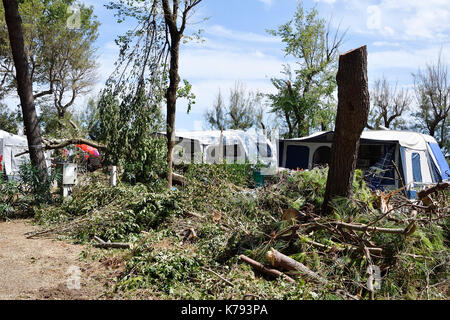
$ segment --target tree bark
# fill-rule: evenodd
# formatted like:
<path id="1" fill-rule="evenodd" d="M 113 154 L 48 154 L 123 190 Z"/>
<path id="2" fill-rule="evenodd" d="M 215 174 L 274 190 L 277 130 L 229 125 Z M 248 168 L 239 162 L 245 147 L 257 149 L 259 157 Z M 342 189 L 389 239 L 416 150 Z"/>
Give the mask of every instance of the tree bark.
<path id="1" fill-rule="evenodd" d="M 178 87 L 180 80 L 178 72 L 179 64 L 179 51 L 181 36 L 177 34 L 171 35 L 172 42 L 171 45 L 171 50 L 170 65 L 169 78 L 170 82 L 169 87 L 167 91 L 167 133 L 168 142 L 167 146 L 168 150 L 167 156 L 168 168 L 168 188 L 172 188 L 172 175 L 173 167 L 172 169 L 173 161 L 172 156 L 175 143 L 175 127 L 176 105 Z"/>
<path id="2" fill-rule="evenodd" d="M 173 159 L 172 155 L 175 143 L 175 126 L 176 106 L 178 86 L 180 81 L 180 78 L 178 73 L 179 65 L 179 51 L 182 32 L 179 31 L 177 26 L 178 6 L 178 0 L 174 0 L 173 5 L 173 12 L 171 8 L 168 0 L 162 0 L 165 21 L 169 31 L 171 41 L 170 48 L 169 84 L 166 94 L 167 104 L 166 129 L 167 135 L 167 156 L 168 170 L 167 174 L 168 188 L 172 188 L 172 177 L 173 167 L 172 169 Z"/>
<path id="3" fill-rule="evenodd" d="M 367 72 L 367 52 L 366 45 L 357 49 L 348 52 L 340 56 L 339 63 L 339 68 L 337 76 L 338 92 L 338 106 L 334 136 L 330 159 L 328 177 L 324 201 L 322 209 L 324 214 L 329 214 L 331 210 L 329 203 L 334 197 L 347 197 L 351 196 L 354 171 L 356 166 L 357 156 L 361 134 L 367 123 L 370 106 Z"/>
<path id="4" fill-rule="evenodd" d="M 240 255 L 240 259 L 244 262 L 248 264 L 261 273 L 275 277 L 283 277 L 283 278 L 291 283 L 295 284 L 295 280 L 279 271 L 275 269 L 270 269 L 265 267 L 265 266 L 258 262 L 244 255 Z"/>
<path id="5" fill-rule="evenodd" d="M 24 40 L 21 22 L 21 18 L 19 13 L 17 0 L 3 0 L 3 4 L 5 11 L 5 18 L 8 30 L 11 48 L 16 71 L 17 89 L 20 100 L 23 115 L 24 125 L 30 152 L 31 164 L 39 170 L 41 182 L 47 181 L 47 169 L 41 139 L 41 134 L 34 103 L 32 84 L 30 76 L 27 56 L 25 50 Z"/>
<path id="6" fill-rule="evenodd" d="M 317 281 L 323 284 L 327 284 L 327 280 L 314 272 L 301 263 L 283 254 L 272 248 L 271 250 L 266 253 L 266 258 L 270 263 L 273 267 L 280 268 L 291 271 L 298 271 L 305 276 L 308 280 L 312 280 Z"/>

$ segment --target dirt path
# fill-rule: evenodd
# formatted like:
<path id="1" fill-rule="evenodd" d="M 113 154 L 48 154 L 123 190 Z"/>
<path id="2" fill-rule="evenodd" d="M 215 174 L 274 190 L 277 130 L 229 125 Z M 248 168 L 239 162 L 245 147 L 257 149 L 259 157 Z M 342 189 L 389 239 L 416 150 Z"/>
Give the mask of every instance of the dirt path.
<path id="1" fill-rule="evenodd" d="M 18 220 L 18 221 L 0 222 L 0 300 L 5 299 L 91 299 L 104 298 L 103 294 L 106 290 L 104 285 L 111 274 L 104 264 L 97 262 L 87 262 L 80 259 L 80 254 L 86 246 L 75 245 L 68 242 L 41 238 L 27 239 L 24 234 L 37 229 L 28 220 Z M 72 289 L 77 286 L 76 275 L 77 270 L 80 270 L 80 289 Z"/>

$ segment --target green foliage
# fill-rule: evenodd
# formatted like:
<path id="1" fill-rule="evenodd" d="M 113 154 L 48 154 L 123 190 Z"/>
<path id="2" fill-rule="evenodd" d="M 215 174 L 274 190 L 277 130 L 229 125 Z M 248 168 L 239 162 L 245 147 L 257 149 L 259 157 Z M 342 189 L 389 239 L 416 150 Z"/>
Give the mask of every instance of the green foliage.
<path id="1" fill-rule="evenodd" d="M 133 149 L 128 156 L 125 164 L 124 165 L 124 176 L 127 179 L 136 178 L 137 181 L 144 182 L 151 182 L 155 183 L 159 182 L 161 178 L 166 176 L 167 170 L 167 163 L 166 159 L 167 153 L 167 139 L 155 137 L 156 138 L 148 138 L 143 140 L 139 146 L 139 149 Z"/>
<path id="2" fill-rule="evenodd" d="M 17 183 L 4 180 L 3 176 L 0 173 L 0 220 L 6 219 L 12 217 L 15 212 L 15 204 L 18 197 L 20 193 L 19 188 Z"/>
<path id="3" fill-rule="evenodd" d="M 117 287 L 129 289 L 141 286 L 157 285 L 160 290 L 168 294 L 171 293 L 173 284 L 177 282 L 182 282 L 190 279 L 192 275 L 199 271 L 200 267 L 205 263 L 204 258 L 188 249 L 176 248 L 170 248 L 155 249 L 147 246 L 145 247 L 140 247 L 132 258 L 127 261 L 126 270 L 131 273 L 120 280 Z M 138 276 L 132 276 L 131 274 L 137 274 Z"/>
<path id="4" fill-rule="evenodd" d="M 0 130 L 3 130 L 11 133 L 16 134 L 18 133 L 18 129 L 19 121 L 18 117 L 17 112 L 12 112 L 8 110 L 6 106 L 0 103 Z"/>
<path id="5" fill-rule="evenodd" d="M 93 12 L 93 8 L 84 5 L 74 0 L 26 0 L 19 2 L 19 9 L 21 16 L 26 51 L 32 72 L 32 79 L 34 88 L 39 96 L 39 100 L 51 101 L 54 111 L 58 111 L 58 117 L 63 117 L 68 108 L 72 106 L 77 96 L 89 90 L 95 82 L 96 58 L 93 44 L 98 36 L 99 22 Z M 12 55 L 9 46 L 8 34 L 2 6 L 0 6 L 0 62 L 0 71 L 7 73 L 6 82 L 0 91 L 9 92 L 15 88 L 15 81 Z M 79 6 L 79 28 L 69 28 L 68 23 L 72 14 L 68 8 L 76 4 Z"/>
<path id="6" fill-rule="evenodd" d="M 11 218 L 23 214 L 27 216 L 34 213 L 39 207 L 55 203 L 54 199 L 50 191 L 51 186 L 55 180 L 59 180 L 61 176 L 59 172 L 55 170 L 48 176 L 48 180 L 44 183 L 41 182 L 39 176 L 39 171 L 28 162 L 23 162 L 20 167 L 20 181 L 7 181 L 0 173 L 0 219 Z"/>
<path id="7" fill-rule="evenodd" d="M 157 228 L 171 216 L 179 214 L 180 210 L 177 200 L 177 193 L 171 192 L 164 192 L 157 188 L 151 188 L 142 184 L 112 188 L 100 182 L 94 182 L 88 185 L 75 188 L 71 199 L 64 202 L 59 206 L 36 210 L 36 219 L 43 224 L 60 223 L 87 217 L 87 221 L 72 230 L 71 234 L 80 241 L 88 241 L 95 235 L 107 240 L 124 240 L 133 239 L 143 231 L 147 231 L 153 228 Z"/>
<path id="8" fill-rule="evenodd" d="M 272 104 L 272 112 L 279 116 L 284 122 L 284 135 L 291 138 L 310 134 L 311 130 L 319 128 L 324 131 L 331 128 L 333 124 L 336 110 L 336 104 L 333 96 L 336 86 L 336 77 L 338 49 L 343 39 L 343 35 L 339 35 L 339 30 L 332 36 L 326 21 L 318 16 L 318 11 L 314 8 L 306 12 L 300 3 L 295 14 L 294 19 L 281 26 L 276 30 L 267 30 L 270 34 L 281 37 L 286 46 L 284 50 L 286 54 L 296 58 L 299 69 L 292 71 L 290 66 L 285 66 L 283 72 L 287 79 L 272 79 L 273 86 L 279 91 L 275 94 L 269 94 L 268 97 Z"/>
<path id="9" fill-rule="evenodd" d="M 32 205 L 47 204 L 51 203 L 53 200 L 50 189 L 54 181 L 61 179 L 61 173 L 56 170 L 52 170 L 52 173 L 48 176 L 46 181 L 43 183 L 40 178 L 39 170 L 35 167 L 29 162 L 25 162 L 20 165 L 20 173 L 21 187 L 20 189 L 24 196 L 29 196 L 33 199 L 31 203 Z"/>
<path id="10" fill-rule="evenodd" d="M 131 94 L 125 96 L 123 100 L 119 102 L 110 89 L 105 89 L 99 103 L 99 110 L 101 134 L 101 140 L 107 143 L 108 149 L 105 158 L 107 163 L 118 165 L 124 168 L 128 179 L 131 176 L 135 176 L 138 181 L 147 182 L 153 181 L 164 174 L 166 170 L 164 162 L 165 156 L 164 152 L 166 144 L 162 138 L 152 138 L 152 135 L 161 128 L 162 118 L 161 110 L 158 104 L 152 102 L 147 100 L 145 94 L 141 89 L 139 94 L 135 96 Z"/>
<path id="11" fill-rule="evenodd" d="M 341 241 L 343 235 L 349 241 L 358 234 L 361 241 L 367 241 L 368 232 L 352 233 L 345 229 L 311 228 L 311 220 L 301 221 L 297 233 L 287 232 L 296 222 L 280 220 L 283 209 L 294 207 L 325 226 L 330 219 L 355 223 L 371 223 L 383 214 L 375 207 L 374 197 L 363 181 L 361 171 L 356 171 L 353 186 L 353 197 L 349 199 L 334 199 L 335 218 L 314 215 L 319 213 L 326 183 L 327 169 L 317 169 L 272 177 L 264 188 L 254 188 L 253 175 L 254 168 L 249 165 L 191 165 L 185 170 L 186 185 L 175 192 L 168 192 L 164 189 L 141 184 L 112 188 L 106 185 L 107 181 L 94 180 L 75 189 L 71 200 L 65 202 L 59 207 L 40 209 L 38 217 L 41 222 L 68 222 L 64 226 L 72 226 L 64 232 L 81 242 L 90 241 L 95 234 L 106 240 L 132 242 L 135 246 L 120 257 L 125 264 L 124 270 L 118 277 L 114 292 L 123 295 L 149 296 L 164 299 L 243 299 L 248 294 L 260 299 L 347 299 L 339 290 L 367 299 L 366 287 L 368 262 L 357 241 L 350 245 Z M 383 248 L 383 258 L 372 255 L 373 263 L 380 267 L 382 274 L 382 288 L 376 292 L 376 297 L 382 299 L 428 298 L 446 299 L 445 283 L 448 273 L 448 219 L 437 223 L 421 223 L 415 233 L 409 236 L 401 234 L 371 233 L 370 246 Z M 238 256 L 244 254 L 266 265 L 265 254 L 272 247 L 300 262 L 329 280 L 329 285 L 323 286 L 298 277 L 294 285 L 280 279 L 268 279 L 239 261 Z M 406 214 L 400 210 L 390 213 L 390 219 L 381 220 L 376 226 L 391 228 L 406 227 L 396 222 Z M 233 283 L 232 287 L 218 278 L 217 274 Z M 438 200 L 448 204 L 448 197 Z M 329 246 L 325 250 L 317 245 Z"/>

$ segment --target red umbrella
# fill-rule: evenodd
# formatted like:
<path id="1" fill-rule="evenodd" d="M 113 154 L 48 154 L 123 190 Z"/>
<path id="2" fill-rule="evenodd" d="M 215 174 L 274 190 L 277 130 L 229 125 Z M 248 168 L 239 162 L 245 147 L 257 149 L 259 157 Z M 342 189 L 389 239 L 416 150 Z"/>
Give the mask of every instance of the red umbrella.
<path id="1" fill-rule="evenodd" d="M 93 147 L 84 144 L 82 145 L 76 145 L 76 147 L 77 147 L 93 156 L 98 157 L 99 155 L 99 153 L 97 149 Z"/>

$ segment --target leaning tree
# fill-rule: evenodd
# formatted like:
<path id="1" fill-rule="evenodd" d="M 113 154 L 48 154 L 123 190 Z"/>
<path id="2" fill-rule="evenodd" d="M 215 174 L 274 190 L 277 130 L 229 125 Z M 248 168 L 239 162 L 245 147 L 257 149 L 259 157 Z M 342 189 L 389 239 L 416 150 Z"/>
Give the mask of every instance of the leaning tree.
<path id="1" fill-rule="evenodd" d="M 191 87 L 186 81 L 180 87 L 179 64 L 180 48 L 189 20 L 194 8 L 203 0 L 147 0 L 143 1 L 133 0 L 121 0 L 117 2 L 111 2 L 107 7 L 116 11 L 120 23 L 128 18 L 137 21 L 137 27 L 119 38 L 117 42 L 120 47 L 120 57 L 116 64 L 116 70 L 108 81 L 99 104 L 104 141 L 108 141 L 108 148 L 111 152 L 111 161 L 120 162 L 122 157 L 128 155 L 127 150 L 132 146 L 136 147 L 149 135 L 156 125 L 154 116 L 162 102 L 166 104 L 167 165 L 167 175 L 168 187 L 172 188 L 172 155 L 175 143 L 175 120 L 177 99 L 181 97 L 188 98 L 190 106 L 194 97 L 190 91 Z"/>

